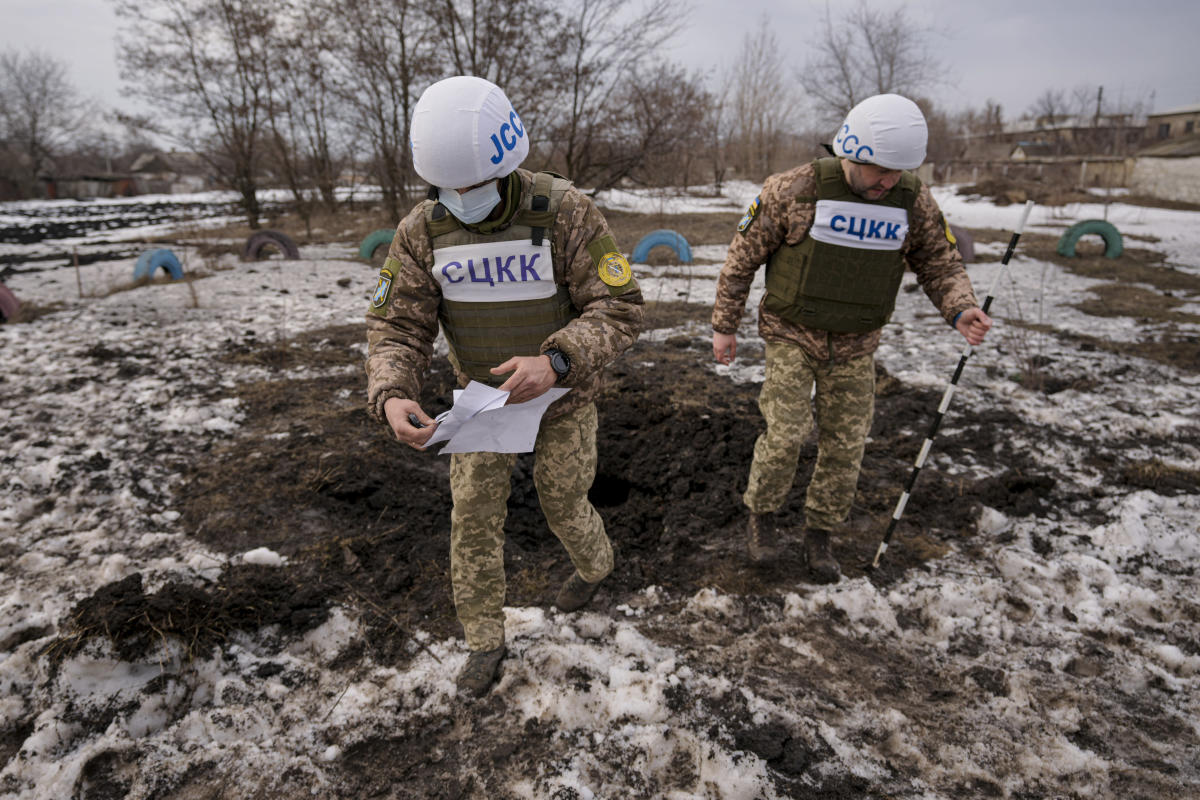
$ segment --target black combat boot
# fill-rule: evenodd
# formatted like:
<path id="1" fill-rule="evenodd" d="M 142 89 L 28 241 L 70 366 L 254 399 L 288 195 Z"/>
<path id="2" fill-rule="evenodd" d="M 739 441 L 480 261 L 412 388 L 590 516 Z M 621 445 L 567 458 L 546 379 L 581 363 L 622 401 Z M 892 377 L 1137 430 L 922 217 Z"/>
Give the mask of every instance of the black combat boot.
<path id="1" fill-rule="evenodd" d="M 586 605 L 595 593 L 601 582 L 589 583 L 584 581 L 577 569 L 560 589 L 555 601 L 555 607 L 564 612 L 572 612 Z"/>
<path id="2" fill-rule="evenodd" d="M 832 553 L 830 545 L 830 531 L 821 529 L 807 528 L 805 539 L 805 554 L 811 575 L 816 582 L 825 584 L 838 582 L 840 576 L 840 568 Z"/>
<path id="3" fill-rule="evenodd" d="M 457 687 L 459 692 L 478 697 L 484 696 L 498 676 L 500 663 L 506 652 L 506 647 L 502 645 L 498 648 L 486 651 L 472 651 L 457 677 Z"/>
<path id="4" fill-rule="evenodd" d="M 747 528 L 747 547 L 751 560 L 757 563 L 761 563 L 777 556 L 779 552 L 779 543 L 778 516 L 776 512 L 760 513 L 750 513 Z"/>

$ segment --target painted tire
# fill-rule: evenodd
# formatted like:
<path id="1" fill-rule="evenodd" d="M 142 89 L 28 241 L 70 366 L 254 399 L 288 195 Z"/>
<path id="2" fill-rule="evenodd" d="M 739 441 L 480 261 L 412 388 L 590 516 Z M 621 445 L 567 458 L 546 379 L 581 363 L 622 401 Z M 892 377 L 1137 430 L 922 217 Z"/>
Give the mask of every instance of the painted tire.
<path id="1" fill-rule="evenodd" d="M 1123 239 L 1118 230 L 1109 222 L 1102 220 L 1085 220 L 1069 227 L 1060 238 L 1056 249 L 1059 254 L 1066 257 L 1076 257 L 1076 244 L 1081 237 L 1092 234 L 1098 234 L 1103 240 L 1106 246 L 1104 256 L 1110 259 L 1118 258 L 1123 253 Z"/>
<path id="2" fill-rule="evenodd" d="M 359 256 L 364 259 L 374 260 L 376 251 L 380 247 L 389 247 L 394 237 L 395 229 L 379 229 L 366 236 L 360 245 Z"/>
<path id="3" fill-rule="evenodd" d="M 652 232 L 641 239 L 638 243 L 633 252 L 631 260 L 636 263 L 645 263 L 651 249 L 656 246 L 664 245 L 669 247 L 675 252 L 681 263 L 691 263 L 692 256 L 689 244 L 684 236 L 675 231 L 667 229 L 661 229 Z"/>
<path id="4" fill-rule="evenodd" d="M 7 287 L 0 283 L 0 321 L 6 322 L 15 319 L 21 305 L 19 301 Z"/>
<path id="5" fill-rule="evenodd" d="M 243 252 L 243 260 L 257 260 L 261 257 L 265 249 L 274 249 L 279 251 L 287 261 L 299 259 L 299 251 L 294 241 L 284 233 L 270 230 L 261 230 L 248 237 Z"/>
<path id="6" fill-rule="evenodd" d="M 974 251 L 973 238 L 968 230 L 950 223 L 949 227 L 956 240 L 956 246 L 960 253 L 964 263 L 970 263 L 974 261 L 975 253 Z"/>
<path id="7" fill-rule="evenodd" d="M 183 276 L 183 268 L 175 255 L 170 249 L 159 249 L 142 252 L 135 265 L 134 280 L 147 279 L 152 279 L 159 268 L 165 269 L 173 280 L 180 280 Z"/>

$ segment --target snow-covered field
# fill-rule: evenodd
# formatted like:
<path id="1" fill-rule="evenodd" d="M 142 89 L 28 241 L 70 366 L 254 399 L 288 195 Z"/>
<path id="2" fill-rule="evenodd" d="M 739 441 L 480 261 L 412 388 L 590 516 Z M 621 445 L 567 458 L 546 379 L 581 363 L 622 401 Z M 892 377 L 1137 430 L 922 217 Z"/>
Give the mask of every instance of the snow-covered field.
<path id="1" fill-rule="evenodd" d="M 321 625 L 292 640 L 270 629 L 233 635 L 213 656 L 189 663 L 181 643 L 165 638 L 153 660 L 125 661 L 98 644 L 54 664 L 47 653 L 74 605 L 106 585 L 140 572 L 148 592 L 170 580 L 215 579 L 230 563 L 285 564 L 273 551 L 230 555 L 210 550 L 179 526 L 174 465 L 188 453 L 237 440 L 244 411 L 221 390 L 267 376 L 266 366 L 215 359 L 234 340 L 273 340 L 361 320 L 375 277 L 349 242 L 303 248 L 301 261 L 245 263 L 175 249 L 199 280 L 107 293 L 132 278 L 133 258 L 68 267 L 30 259 L 56 247 L 106 246 L 103 231 L 53 243 L 3 246 L 6 286 L 25 302 L 59 308 L 29 323 L 0 325 L 0 796 L 15 798 L 342 797 L 344 763 L 361 743 L 441 720 L 479 738 L 480 762 L 459 765 L 461 787 L 503 784 L 503 796 L 536 798 L 1033 797 L 1200 797 L 1200 494 L 1110 486 L 1098 464 L 1107 459 L 1153 460 L 1194 474 L 1199 467 L 1200 374 L 1072 342 L 1071 334 L 1125 343 L 1200 334 L 1198 324 L 1090 316 L 1072 306 L 1096 281 L 1017 253 L 992 308 L 998 327 L 970 363 L 940 435 L 955 435 L 957 407 L 1019 419 L 1007 440 L 1085 500 L 1032 517 L 996 507 L 981 510 L 976 538 L 881 587 L 862 576 L 819 588 L 802 577 L 771 602 L 709 587 L 682 598 L 651 584 L 620 600 L 613 613 L 561 614 L 540 606 L 507 608 L 510 654 L 490 712 L 466 718 L 452 681 L 466 654 L 461 641 L 419 632 L 404 667 L 346 655 L 367 633 L 352 609 L 337 607 Z M 962 349 L 920 292 L 902 292 L 878 358 L 908 388 L 944 387 Z M 1106 212 L 1124 234 L 1152 238 L 1172 269 L 1200 275 L 1200 214 L 1114 204 Z M 635 267 L 647 299 L 711 304 L 718 266 Z M 1041 321 L 1059 334 L 1038 338 L 1039 352 L 1060 376 L 1092 379 L 1053 394 L 1030 391 L 1009 379 L 1031 334 L 1009 324 L 1019 305 L 1024 321 Z M 610 192 L 599 199 L 607 207 L 658 213 L 743 209 L 758 187 L 735 183 L 721 199 Z M 936 189 L 949 221 L 968 227 L 1009 229 L 1021 212 Z M 557 757 L 513 765 L 488 749 L 485 733 L 496 728 L 547 737 Z M 1034 210 L 1029 231 L 1057 233 L 1073 221 L 1103 215 L 1103 206 Z M 943 459 L 935 445 L 927 470 L 978 477 L 996 469 L 994 456 Z M 712 366 L 713 380 L 761 381 L 761 364 L 745 358 L 730 368 Z M 456 796 L 448 788 L 397 784 L 380 797 Z M 648 341 L 711 334 L 697 323 L 646 333 Z M 996 280 L 1000 264 L 970 265 L 980 295 Z M 37 219 L 27 205 L 0 209 L 6 227 Z M 742 330 L 744 352 L 756 352 L 750 316 Z M 362 397 L 336 395 L 331 406 L 361 408 Z M 1175 310 L 1200 314 L 1196 294 Z M 310 366 L 273 379 L 321 374 Z M 97 352 L 121 352 L 121 361 L 96 359 Z M 170 224 L 148 217 L 155 234 Z M 996 256 L 1002 243 L 976 248 Z"/>

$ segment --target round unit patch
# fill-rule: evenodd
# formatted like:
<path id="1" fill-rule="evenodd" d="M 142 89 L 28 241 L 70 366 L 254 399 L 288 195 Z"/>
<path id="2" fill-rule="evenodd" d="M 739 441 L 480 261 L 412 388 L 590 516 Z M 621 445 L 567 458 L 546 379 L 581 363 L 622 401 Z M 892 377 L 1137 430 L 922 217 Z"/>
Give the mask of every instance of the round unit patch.
<path id="1" fill-rule="evenodd" d="M 620 252 L 610 252 L 602 256 L 598 265 L 598 273 L 601 280 L 608 286 L 617 287 L 625 286 L 632 278 L 632 270 L 630 264 Z"/>

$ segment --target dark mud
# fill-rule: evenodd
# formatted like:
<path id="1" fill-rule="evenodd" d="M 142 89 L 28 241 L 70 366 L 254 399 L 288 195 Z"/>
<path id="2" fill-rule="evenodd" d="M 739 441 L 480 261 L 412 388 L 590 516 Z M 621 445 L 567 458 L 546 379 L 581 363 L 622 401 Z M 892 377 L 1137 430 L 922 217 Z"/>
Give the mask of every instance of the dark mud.
<path id="1" fill-rule="evenodd" d="M 268 380 L 235 389 L 247 416 L 238 436 L 190 454 L 176 500 L 182 531 L 229 555 L 266 546 L 288 557 L 283 568 L 232 567 L 210 584 L 169 584 L 148 594 L 136 575 L 105 587 L 76 606 L 50 648 L 60 656 L 96 637 L 110 638 L 123 658 L 146 658 L 170 635 L 201 656 L 235 632 L 276 625 L 286 637 L 318 625 L 333 602 L 357 607 L 372 630 L 366 646 L 377 662 L 401 665 L 411 657 L 414 629 L 458 637 L 448 575 L 449 459 L 400 446 L 364 412 L 359 325 L 314 331 L 289 342 L 258 342 L 252 334 L 229 340 L 223 358 L 281 371 L 304 365 L 324 370 L 309 380 Z M 763 426 L 756 402 L 759 385 L 735 385 L 710 372 L 708 341 L 682 337 L 660 344 L 640 343 L 613 367 L 600 399 L 599 468 L 591 494 L 613 540 L 618 564 L 593 604 L 609 611 L 651 584 L 685 597 L 707 586 L 740 596 L 747 611 L 712 633 L 717 646 L 756 628 L 805 577 L 797 545 L 769 566 L 754 566 L 744 556 L 745 511 L 740 500 L 755 439 Z M 1036 441 L 1036 429 L 1010 413 L 964 406 L 950 411 L 934 452 L 986 468 L 987 477 L 944 473 L 931 463 L 924 467 L 883 565 L 869 579 L 883 587 L 956 547 L 982 547 L 975 524 L 984 505 L 1010 516 L 1047 515 L 1061 505 L 1087 506 L 1093 498 L 1048 472 L 1016 441 Z M 506 795 L 506 765 L 554 761 L 548 734 L 533 720 L 516 733 L 499 696 L 458 708 L 455 719 L 430 718 L 350 746 L 336 770 L 348 796 L 451 798 Z M 852 517 L 835 542 L 846 575 L 861 576 L 882 535 L 941 396 L 939 391 L 904 386 L 879 366 L 876 413 Z M 691 719 L 714 719 L 711 738 L 763 757 L 784 796 L 841 798 L 886 796 L 882 788 L 835 769 L 821 769 L 833 752 L 817 731 L 755 720 L 737 691 L 721 698 L 671 698 Z M 532 456 L 520 456 L 514 472 L 505 551 L 509 604 L 546 607 L 571 568 L 564 552 L 545 524 L 532 483 Z M 852 653 L 861 646 L 829 622 L 829 637 L 868 682 L 883 667 L 904 678 L 912 718 L 933 717 L 964 689 L 945 695 L 937 673 L 902 655 L 881 667 L 876 652 Z M 1196 491 L 1196 476 L 1110 455 L 1094 466 L 1115 491 L 1162 484 L 1180 491 Z M 816 452 L 811 440 L 803 451 L 795 488 L 783 509 L 794 545 L 802 534 L 803 493 Z M 431 414 L 449 407 L 453 384 L 447 363 L 438 358 L 420 399 Z M 961 677 L 982 697 L 1007 692 L 1005 673 L 981 668 Z M 655 327 L 706 317 L 707 309 L 673 304 L 651 309 Z M 120 786 L 120 763 L 94 765 L 95 798 Z M 138 354 L 92 348 L 91 358 L 138 364 Z M 959 787 L 964 796 L 1002 796 L 1000 786 L 984 784 Z M 663 629 L 650 634 L 685 648 L 686 631 Z M 797 691 L 819 694 L 824 677 L 813 674 Z M 0 750 L 21 739 L 21 731 L 0 731 Z M 1046 553 L 1054 549 L 1053 529 L 1033 542 Z M 690 763 L 680 763 L 679 785 L 689 785 Z M 747 667 L 768 676 L 770 661 Z M 213 778 L 200 776 L 190 785 L 199 790 Z M 671 787 L 646 786 L 646 797 Z M 1097 711 L 1127 714 L 1114 705 Z M 917 776 L 896 775 L 899 786 Z"/>
<path id="2" fill-rule="evenodd" d="M 281 573 L 297 590 L 291 594 L 264 583 L 262 592 L 298 612 L 309 607 L 303 587 L 319 587 L 330 600 L 355 603 L 377 618 L 379 657 L 399 658 L 412 627 L 424 627 L 444 637 L 459 634 L 448 590 L 449 459 L 401 447 L 364 412 L 357 325 L 311 333 L 292 342 L 258 342 L 252 337 L 229 341 L 225 358 L 284 370 L 298 365 L 347 368 L 327 377 L 243 385 L 237 390 L 247 414 L 242 436 L 193 455 L 177 496 L 183 531 L 230 555 L 265 546 L 289 557 L 287 568 L 240 574 L 247 587 Z M 764 427 L 757 406 L 758 385 L 737 385 L 712 375 L 706 341 L 639 345 L 611 369 L 606 389 L 600 398 L 599 463 L 590 497 L 603 516 L 617 552 L 617 567 L 598 600 L 613 606 L 650 584 L 687 594 L 708 586 L 745 595 L 776 595 L 791 586 L 804 569 L 797 546 L 769 565 L 753 566 L 744 559 L 742 494 L 755 438 Z M 998 474 L 983 478 L 945 474 L 929 463 L 922 469 L 884 564 L 870 578 L 881 586 L 945 552 L 948 542 L 969 543 L 982 505 L 1012 516 L 1043 515 L 1055 507 L 1093 499 L 1060 483 L 1015 442 L 1034 438 L 1028 425 L 1008 412 L 950 410 L 934 452 L 982 464 Z M 836 538 L 845 574 L 858 577 L 875 550 L 925 435 L 941 393 L 902 386 L 879 364 L 877 408 L 851 519 Z M 507 528 L 506 562 L 511 604 L 548 606 L 555 590 L 571 571 L 563 550 L 546 526 L 531 479 L 533 456 L 521 455 L 515 468 Z M 1190 491 L 1196 486 L 1195 474 L 1110 457 L 1100 467 L 1116 485 Z M 796 484 L 783 509 L 790 539 L 798 545 L 803 527 L 803 494 L 817 450 L 814 439 L 803 450 Z M 448 364 L 441 360 L 426 383 L 421 402 L 432 414 L 449 407 L 453 386 Z M 222 602 L 185 600 L 181 589 L 177 600 L 197 615 L 228 613 L 231 627 L 277 622 L 278 608 L 258 620 L 232 613 Z M 122 360 L 137 370 L 136 354 L 93 352 L 94 358 Z M 126 646 L 156 641 L 121 629 Z M 193 591 L 214 598 L 228 588 L 203 586 Z M 131 594 L 146 605 L 167 603 L 161 591 L 154 598 Z M 89 602 L 107 605 L 115 600 L 102 592 Z M 67 630 L 96 632 L 95 625 L 75 625 Z M 662 315 L 676 319 L 682 310 L 667 307 Z M 89 600 L 74 615 L 85 620 Z"/>

